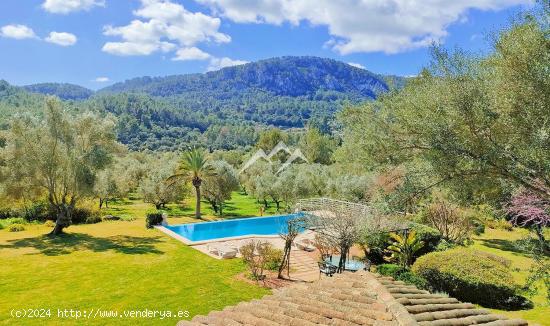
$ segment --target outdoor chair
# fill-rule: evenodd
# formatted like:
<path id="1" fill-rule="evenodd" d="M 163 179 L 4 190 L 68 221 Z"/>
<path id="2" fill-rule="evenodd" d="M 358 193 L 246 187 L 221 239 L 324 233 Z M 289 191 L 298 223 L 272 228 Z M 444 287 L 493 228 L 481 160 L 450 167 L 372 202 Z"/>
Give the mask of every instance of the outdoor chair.
<path id="1" fill-rule="evenodd" d="M 296 241 L 295 242 L 296 247 L 302 250 L 306 251 L 311 252 L 316 250 L 315 246 L 314 246 L 312 241 L 308 239 L 304 239 Z"/>
<path id="2" fill-rule="evenodd" d="M 321 278 L 321 274 L 324 274 L 330 277 L 332 277 L 337 271 L 337 266 L 331 264 L 326 262 L 318 262 L 320 274 L 319 273 L 319 278 Z"/>

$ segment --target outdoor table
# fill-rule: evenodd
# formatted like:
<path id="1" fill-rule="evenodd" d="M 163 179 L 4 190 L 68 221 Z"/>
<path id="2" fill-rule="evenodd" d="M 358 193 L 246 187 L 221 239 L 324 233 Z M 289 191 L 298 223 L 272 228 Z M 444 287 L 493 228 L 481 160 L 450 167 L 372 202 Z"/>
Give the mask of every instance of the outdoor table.
<path id="1" fill-rule="evenodd" d="M 344 268 L 345 270 L 354 272 L 365 268 L 365 263 L 357 260 L 352 259 L 346 260 Z M 335 255 L 327 258 L 325 261 L 335 266 L 338 266 L 340 258 L 340 255 Z"/>

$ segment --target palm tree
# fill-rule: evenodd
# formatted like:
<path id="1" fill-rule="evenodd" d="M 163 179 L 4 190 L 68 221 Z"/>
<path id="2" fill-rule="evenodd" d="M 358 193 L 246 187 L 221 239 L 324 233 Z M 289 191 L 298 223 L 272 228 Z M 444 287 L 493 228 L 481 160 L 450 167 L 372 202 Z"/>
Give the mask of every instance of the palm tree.
<path id="1" fill-rule="evenodd" d="M 209 163 L 204 151 L 196 148 L 194 148 L 183 153 L 179 172 L 168 179 L 183 178 L 190 180 L 195 190 L 196 198 L 195 217 L 199 219 L 201 218 L 200 204 L 201 202 L 201 185 L 205 177 L 213 175 L 213 170 Z"/>

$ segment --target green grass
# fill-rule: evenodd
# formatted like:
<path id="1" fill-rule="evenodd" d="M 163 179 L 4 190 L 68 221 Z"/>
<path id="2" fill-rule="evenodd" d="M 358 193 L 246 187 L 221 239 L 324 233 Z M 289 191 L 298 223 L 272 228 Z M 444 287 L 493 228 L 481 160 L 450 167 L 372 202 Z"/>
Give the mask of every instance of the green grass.
<path id="1" fill-rule="evenodd" d="M 255 199 L 240 192 L 233 192 L 231 200 L 226 201 L 224 208 L 224 219 L 260 216 L 260 207 L 264 205 L 259 203 Z M 138 218 L 144 218 L 147 212 L 155 209 L 154 205 L 142 202 L 140 198 L 131 198 L 113 202 L 109 204 L 109 208 L 102 208 L 102 215 L 110 214 L 120 216 L 132 216 Z M 168 204 L 166 210 L 170 218 L 181 219 L 173 222 L 180 222 L 178 223 L 197 222 L 194 212 L 195 204 L 195 198 L 192 196 L 180 203 L 172 204 Z M 222 218 L 214 213 L 207 201 L 201 201 L 201 207 L 202 219 L 207 220 L 216 220 Z M 264 215 L 272 215 L 277 214 L 274 203 L 268 203 L 269 207 L 264 213 Z"/>
<path id="2" fill-rule="evenodd" d="M 485 233 L 475 238 L 472 247 L 476 249 L 492 253 L 507 258 L 512 262 L 511 267 L 513 271 L 514 280 L 519 284 L 524 284 L 529 273 L 529 269 L 533 263 L 533 259 L 524 253 L 517 250 L 514 245 L 514 241 L 518 240 L 527 235 L 529 231 L 522 229 L 515 229 L 511 232 L 502 230 L 486 229 Z M 546 299 L 546 292 L 540 287 L 538 293 L 529 299 L 534 301 L 535 307 L 529 310 L 509 311 L 494 310 L 496 313 L 503 314 L 511 318 L 521 318 L 542 325 L 550 326 L 550 306 Z"/>
<path id="3" fill-rule="evenodd" d="M 267 290 L 238 280 L 235 276 L 244 270 L 241 260 L 215 260 L 153 229 L 145 230 L 143 218 L 129 222 L 121 221 L 107 222 L 91 225 L 75 225 L 67 229 L 68 234 L 58 239 L 52 239 L 42 236 L 50 230 L 42 225 L 28 225 L 25 231 L 13 233 L 0 229 L 0 256 L 3 263 L 0 269 L 0 325 L 58 325 L 61 321 L 65 324 L 163 325 L 173 325 L 180 319 L 131 319 L 127 318 L 78 320 L 57 318 L 57 309 L 101 309 L 120 310 L 127 309 L 172 310 L 188 310 L 191 315 L 202 314 L 267 294 Z M 45 319 L 11 319 L 10 314 L 11 309 L 46 308 L 52 309 L 52 317 Z M 135 207 L 127 207 L 128 211 L 139 210 Z"/>

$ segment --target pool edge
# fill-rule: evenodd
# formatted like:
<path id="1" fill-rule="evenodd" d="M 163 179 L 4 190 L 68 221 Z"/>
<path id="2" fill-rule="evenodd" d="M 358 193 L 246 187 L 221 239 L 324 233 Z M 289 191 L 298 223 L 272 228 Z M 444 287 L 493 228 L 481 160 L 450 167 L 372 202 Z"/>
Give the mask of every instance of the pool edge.
<path id="1" fill-rule="evenodd" d="M 213 239 L 196 241 L 192 241 L 172 231 L 164 226 L 153 226 L 158 230 L 172 237 L 189 246 L 193 246 L 217 242 L 222 242 L 234 240 L 241 240 L 251 238 L 279 238 L 279 235 L 263 235 L 251 234 L 239 236 L 231 237 L 226 237 Z"/>

